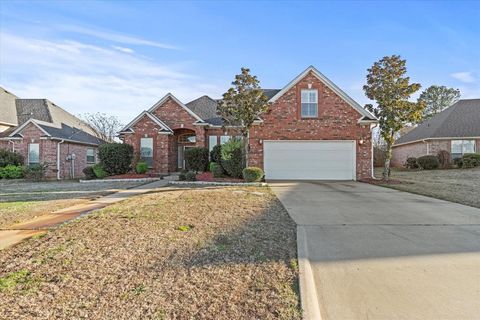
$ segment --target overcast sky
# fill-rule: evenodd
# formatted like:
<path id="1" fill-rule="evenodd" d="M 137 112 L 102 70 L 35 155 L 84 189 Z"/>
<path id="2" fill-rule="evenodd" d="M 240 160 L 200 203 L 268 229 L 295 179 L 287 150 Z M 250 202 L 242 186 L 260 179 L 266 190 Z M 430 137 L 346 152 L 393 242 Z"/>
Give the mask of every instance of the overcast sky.
<path id="1" fill-rule="evenodd" d="M 480 2 L 315 2 L 156 2 L 82 1 L 42 2 L 0 1 L 0 85 L 22 98 L 47 98 L 74 114 L 98 111 L 118 115 L 123 122 L 128 122 L 141 111 L 147 109 L 169 91 L 185 103 L 204 94 L 219 98 L 243 65 L 259 77 L 264 88 L 281 88 L 308 66 L 314 65 L 361 104 L 369 103 L 361 88 L 365 81 L 366 70 L 375 61 L 386 55 L 398 54 L 407 60 L 408 74 L 425 88 L 432 84 L 445 85 L 460 89 L 464 98 L 480 98 Z"/>

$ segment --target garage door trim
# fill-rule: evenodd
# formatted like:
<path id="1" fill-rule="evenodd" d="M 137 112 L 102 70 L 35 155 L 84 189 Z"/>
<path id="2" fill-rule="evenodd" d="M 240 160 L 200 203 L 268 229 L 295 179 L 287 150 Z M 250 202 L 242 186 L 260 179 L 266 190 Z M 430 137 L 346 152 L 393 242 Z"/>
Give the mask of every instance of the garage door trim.
<path id="1" fill-rule="evenodd" d="M 293 143 L 297 142 L 308 143 L 331 142 L 340 143 L 348 143 L 353 145 L 352 151 L 353 155 L 353 161 L 352 180 L 356 182 L 356 166 L 357 162 L 356 145 L 357 140 L 262 140 L 263 160 L 263 165 L 265 170 L 265 144 L 268 143 Z"/>

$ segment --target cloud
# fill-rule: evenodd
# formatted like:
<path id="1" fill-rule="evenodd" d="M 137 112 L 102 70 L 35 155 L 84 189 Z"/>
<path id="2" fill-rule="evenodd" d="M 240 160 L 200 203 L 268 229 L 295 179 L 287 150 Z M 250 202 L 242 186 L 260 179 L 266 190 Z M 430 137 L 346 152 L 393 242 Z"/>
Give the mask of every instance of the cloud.
<path id="1" fill-rule="evenodd" d="M 129 48 L 117 46 L 113 46 L 111 47 L 117 50 L 122 52 L 131 54 L 134 53 L 134 50 Z"/>
<path id="2" fill-rule="evenodd" d="M 74 114 L 100 111 L 116 115 L 125 123 L 131 120 L 141 111 L 147 109 L 168 92 L 172 92 L 181 100 L 187 102 L 204 94 L 208 94 L 214 97 L 219 97 L 224 88 L 215 83 L 184 71 L 185 67 L 181 62 L 174 65 L 165 65 L 133 53 L 125 54 L 124 50 L 108 47 L 106 48 L 77 41 L 61 40 L 41 40 L 2 32 L 0 36 L 0 64 L 1 68 L 0 85 L 17 95 L 26 98 L 47 98 Z"/>
<path id="3" fill-rule="evenodd" d="M 475 77 L 473 76 L 472 72 L 458 72 L 456 73 L 452 73 L 451 76 L 456 79 L 462 82 L 467 83 L 472 83 L 476 81 Z"/>
<path id="4" fill-rule="evenodd" d="M 165 49 L 172 49 L 176 50 L 179 48 L 173 45 L 159 42 L 147 40 L 140 38 L 128 35 L 102 30 L 97 29 L 78 26 L 68 25 L 61 25 L 57 26 L 58 30 L 76 33 L 86 35 L 97 38 L 110 41 L 124 44 L 137 45 L 149 46 L 154 47 Z"/>

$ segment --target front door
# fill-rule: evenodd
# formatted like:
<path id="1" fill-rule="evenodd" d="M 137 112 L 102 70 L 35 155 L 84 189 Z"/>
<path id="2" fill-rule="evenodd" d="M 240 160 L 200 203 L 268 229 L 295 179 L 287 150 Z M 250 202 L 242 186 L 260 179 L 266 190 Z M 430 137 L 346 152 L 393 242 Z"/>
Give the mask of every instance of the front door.
<path id="1" fill-rule="evenodd" d="M 194 146 L 189 146 L 179 145 L 178 148 L 178 155 L 177 160 L 178 158 L 177 165 L 178 169 L 182 170 L 186 169 L 185 164 L 185 150 L 189 148 L 191 148 Z"/>

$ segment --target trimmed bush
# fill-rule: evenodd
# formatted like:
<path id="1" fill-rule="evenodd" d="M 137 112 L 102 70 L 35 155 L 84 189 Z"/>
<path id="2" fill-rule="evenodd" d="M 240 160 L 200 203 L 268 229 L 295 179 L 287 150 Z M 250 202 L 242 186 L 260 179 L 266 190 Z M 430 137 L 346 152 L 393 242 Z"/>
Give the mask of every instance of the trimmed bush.
<path id="1" fill-rule="evenodd" d="M 207 148 L 201 147 L 196 147 L 192 148 L 185 149 L 185 165 L 188 170 L 192 170 L 196 172 L 202 171 L 207 171 L 207 167 L 209 162 L 209 153 Z"/>
<path id="2" fill-rule="evenodd" d="M 220 163 L 221 161 L 221 145 L 215 145 L 210 153 L 210 157 L 211 161 L 215 162 L 216 163 Z"/>
<path id="3" fill-rule="evenodd" d="M 417 169 L 419 168 L 419 164 L 418 163 L 417 158 L 413 157 L 409 157 L 406 159 L 405 166 L 406 168 L 411 169 Z"/>
<path id="4" fill-rule="evenodd" d="M 4 167 L 8 165 L 20 166 L 24 164 L 24 158 L 22 155 L 15 152 L 10 151 L 6 149 L 0 149 L 0 167 Z"/>
<path id="5" fill-rule="evenodd" d="M 440 164 L 439 161 L 439 160 L 436 156 L 432 155 L 426 155 L 418 158 L 417 161 L 421 169 L 428 170 L 438 169 Z"/>
<path id="6" fill-rule="evenodd" d="M 462 168 L 472 168 L 480 166 L 480 154 L 478 153 L 471 153 L 467 154 L 464 154 L 462 158 Z"/>
<path id="7" fill-rule="evenodd" d="M 92 168 L 96 177 L 97 178 L 102 179 L 110 175 L 108 173 L 101 164 L 95 164 Z"/>
<path id="8" fill-rule="evenodd" d="M 445 150 L 441 150 L 437 153 L 437 157 L 439 161 L 439 163 L 441 168 L 449 168 L 451 165 L 451 156 L 449 152 Z"/>
<path id="9" fill-rule="evenodd" d="M 96 178 L 96 176 L 92 166 L 86 166 L 82 171 L 85 176 L 86 181 L 87 180 L 91 180 Z"/>
<path id="10" fill-rule="evenodd" d="M 264 175 L 264 173 L 262 169 L 257 167 L 248 167 L 244 169 L 243 170 L 243 178 L 244 178 L 246 182 L 254 182 L 261 181 Z"/>
<path id="11" fill-rule="evenodd" d="M 243 151 L 242 141 L 234 138 L 230 140 L 222 146 L 221 151 L 222 156 L 221 159 L 221 165 L 228 175 L 235 178 L 242 178 L 242 172 L 245 167 L 245 159 Z"/>
<path id="12" fill-rule="evenodd" d="M 215 178 L 219 178 L 224 176 L 225 172 L 223 168 L 220 164 L 213 162 L 210 165 L 210 170 Z"/>
<path id="13" fill-rule="evenodd" d="M 135 169 L 137 174 L 144 174 L 148 171 L 148 167 L 147 163 L 143 162 L 138 162 L 136 165 Z"/>
<path id="14" fill-rule="evenodd" d="M 188 171 L 185 175 L 185 180 L 188 181 L 196 181 L 196 173 L 193 171 Z"/>
<path id="15" fill-rule="evenodd" d="M 24 169 L 23 166 L 13 165 L 8 165 L 0 169 L 0 178 L 7 179 L 18 179 L 22 178 L 24 173 Z"/>
<path id="16" fill-rule="evenodd" d="M 29 165 L 31 166 L 26 166 L 25 169 L 24 175 L 27 179 L 36 181 L 43 180 L 45 177 L 48 166 L 48 163 L 39 163 L 41 164 Z"/>
<path id="17" fill-rule="evenodd" d="M 100 162 L 104 170 L 110 175 L 126 174 L 131 168 L 133 157 L 133 148 L 131 145 L 118 143 L 107 143 L 99 146 L 99 154 Z"/>

